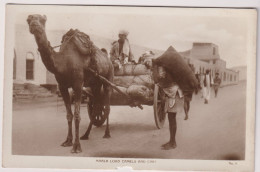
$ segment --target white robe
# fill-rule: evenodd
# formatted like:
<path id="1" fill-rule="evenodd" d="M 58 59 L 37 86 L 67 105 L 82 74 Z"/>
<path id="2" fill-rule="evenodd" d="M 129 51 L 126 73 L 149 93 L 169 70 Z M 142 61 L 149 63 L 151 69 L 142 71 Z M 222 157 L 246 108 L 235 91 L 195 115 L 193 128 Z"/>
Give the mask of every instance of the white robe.
<path id="1" fill-rule="evenodd" d="M 210 100 L 210 93 L 211 91 L 210 86 L 211 82 L 210 79 L 210 75 L 205 75 L 206 79 L 206 85 L 208 86 L 204 86 L 203 89 L 203 95 L 204 99 L 209 100 Z"/>

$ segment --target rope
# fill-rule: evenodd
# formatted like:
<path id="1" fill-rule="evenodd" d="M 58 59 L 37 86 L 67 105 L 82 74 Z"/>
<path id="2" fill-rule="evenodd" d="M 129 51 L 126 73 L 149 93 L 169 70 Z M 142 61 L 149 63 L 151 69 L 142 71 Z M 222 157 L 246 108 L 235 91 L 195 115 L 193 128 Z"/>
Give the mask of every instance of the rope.
<path id="1" fill-rule="evenodd" d="M 57 48 L 64 44 L 64 45 L 68 43 L 78 32 L 77 29 L 74 34 L 69 37 L 69 39 L 68 39 L 63 43 L 59 45 L 52 47 L 53 49 L 56 48 Z"/>

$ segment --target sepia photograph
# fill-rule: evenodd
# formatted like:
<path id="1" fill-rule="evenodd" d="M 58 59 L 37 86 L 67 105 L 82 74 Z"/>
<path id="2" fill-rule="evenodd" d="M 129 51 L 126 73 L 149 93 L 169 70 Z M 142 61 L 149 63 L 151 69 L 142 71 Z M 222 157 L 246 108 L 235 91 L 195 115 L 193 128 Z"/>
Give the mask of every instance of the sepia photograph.
<path id="1" fill-rule="evenodd" d="M 188 170 L 233 171 L 237 169 L 245 171 L 254 171 L 254 148 L 255 106 L 257 13 L 256 9 L 214 8 L 193 8 L 118 6 L 32 5 L 7 4 L 6 8 L 5 45 L 3 143 L 3 166 L 21 168 L 114 169 L 119 166 L 128 166 L 142 170 Z"/>

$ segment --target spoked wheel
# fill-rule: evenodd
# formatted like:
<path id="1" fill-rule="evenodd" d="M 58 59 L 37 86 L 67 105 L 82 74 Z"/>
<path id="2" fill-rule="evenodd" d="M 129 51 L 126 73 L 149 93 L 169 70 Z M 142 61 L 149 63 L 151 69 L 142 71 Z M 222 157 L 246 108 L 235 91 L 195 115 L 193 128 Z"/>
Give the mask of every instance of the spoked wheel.
<path id="1" fill-rule="evenodd" d="M 89 100 L 87 104 L 87 106 L 89 117 L 92 122 L 92 124 L 98 127 L 102 126 L 106 120 L 109 114 L 109 110 L 107 110 L 106 111 L 105 106 L 99 104 L 95 104 L 95 106 L 91 100 Z"/>
<path id="2" fill-rule="evenodd" d="M 164 110 L 165 102 L 165 95 L 162 89 L 160 89 L 158 85 L 155 84 L 154 91 L 154 105 L 153 103 L 154 111 L 154 115 L 156 126 L 159 129 L 163 128 L 166 116 L 166 114 Z"/>

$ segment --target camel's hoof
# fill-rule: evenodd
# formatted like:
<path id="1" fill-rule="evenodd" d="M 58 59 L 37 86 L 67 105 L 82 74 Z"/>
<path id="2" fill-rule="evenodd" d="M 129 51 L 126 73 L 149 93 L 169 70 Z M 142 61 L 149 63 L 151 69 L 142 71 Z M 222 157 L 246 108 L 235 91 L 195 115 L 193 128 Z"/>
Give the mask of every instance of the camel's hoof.
<path id="1" fill-rule="evenodd" d="M 80 143 L 75 143 L 74 142 L 73 147 L 71 151 L 71 153 L 81 153 L 82 151 Z"/>
<path id="2" fill-rule="evenodd" d="M 108 133 L 107 133 L 102 137 L 105 138 L 111 138 L 110 134 Z"/>
<path id="3" fill-rule="evenodd" d="M 90 138 L 86 135 L 84 135 L 80 137 L 80 140 L 88 140 Z"/>
<path id="4" fill-rule="evenodd" d="M 188 116 L 187 115 L 184 119 L 184 120 L 188 120 Z"/>
<path id="5" fill-rule="evenodd" d="M 67 139 L 66 141 L 61 144 L 61 146 L 66 147 L 72 146 L 73 144 L 71 139 Z"/>

